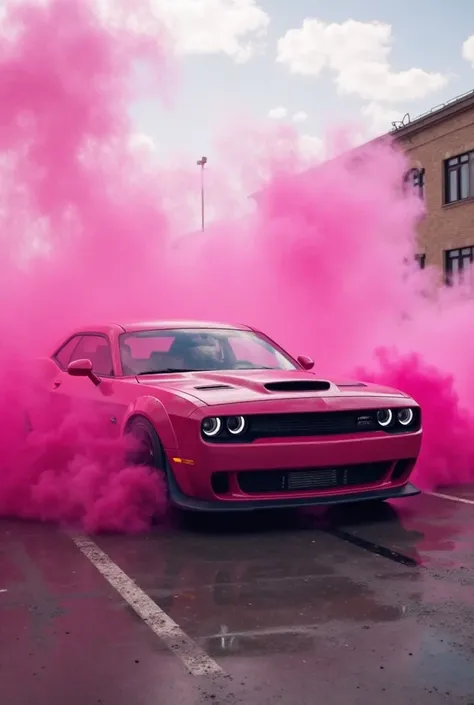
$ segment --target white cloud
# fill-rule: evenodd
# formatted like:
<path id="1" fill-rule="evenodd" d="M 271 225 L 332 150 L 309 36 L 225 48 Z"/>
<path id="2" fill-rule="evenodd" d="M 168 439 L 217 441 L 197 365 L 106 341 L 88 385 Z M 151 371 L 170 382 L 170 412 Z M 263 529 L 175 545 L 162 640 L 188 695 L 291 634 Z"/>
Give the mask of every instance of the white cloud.
<path id="1" fill-rule="evenodd" d="M 129 32 L 156 38 L 167 39 L 178 54 L 225 54 L 238 63 L 246 62 L 256 53 L 263 48 L 267 30 L 270 20 L 269 16 L 258 4 L 259 0 L 140 0 L 133 3 L 129 0 L 89 0 L 89 4 L 96 10 L 100 19 L 115 29 L 125 28 Z M 9 7 L 21 4 L 23 0 L 0 0 L 0 33 L 5 34 L 7 28 L 2 26 L 7 16 Z M 36 4 L 48 5 L 52 0 L 35 0 Z"/>
<path id="2" fill-rule="evenodd" d="M 153 138 L 149 135 L 145 133 L 131 133 L 129 140 L 129 146 L 133 151 L 152 152 L 156 152 L 156 144 Z"/>
<path id="3" fill-rule="evenodd" d="M 335 81 L 340 93 L 360 95 L 365 100 L 391 103 L 414 100 L 442 88 L 447 82 L 447 78 L 439 73 L 430 73 L 418 68 L 412 68 L 398 72 L 392 70 L 389 60 L 393 38 L 391 25 L 379 22 L 362 22 L 347 20 L 341 23 L 328 24 L 320 20 L 307 18 L 299 29 L 290 29 L 278 42 L 277 61 L 287 66 L 292 73 L 307 76 L 318 76 L 327 68 L 336 74 Z"/>
<path id="4" fill-rule="evenodd" d="M 269 15 L 258 5 L 257 0 L 141 0 L 132 12 L 129 0 L 94 0 L 102 17 L 115 26 L 126 26 L 129 30 L 149 35 L 159 35 L 164 27 L 167 32 L 178 54 L 225 54 L 239 63 L 249 60 L 262 46 L 269 22 Z"/>
<path id="5" fill-rule="evenodd" d="M 270 110 L 268 113 L 268 118 L 276 120 L 280 120 L 286 117 L 288 112 L 286 108 L 282 106 L 280 106 Z"/>
<path id="6" fill-rule="evenodd" d="M 305 122 L 308 118 L 308 117 L 307 113 L 303 111 L 300 111 L 295 113 L 292 117 L 293 122 L 300 123 Z"/>
<path id="7" fill-rule="evenodd" d="M 324 145 L 323 140 L 316 136 L 309 134 L 304 134 L 299 137 L 298 146 L 303 163 L 307 162 L 312 163 L 320 159 L 324 156 Z"/>
<path id="8" fill-rule="evenodd" d="M 474 34 L 469 37 L 465 41 L 462 46 L 462 54 L 464 59 L 472 64 L 473 69 L 474 67 Z"/>
<path id="9" fill-rule="evenodd" d="M 279 106 L 272 109 L 268 113 L 268 118 L 275 120 L 282 120 L 290 115 L 287 107 Z M 307 121 L 308 117 L 307 113 L 303 111 L 298 111 L 291 116 L 291 120 L 296 123 L 301 123 Z"/>
<path id="10" fill-rule="evenodd" d="M 367 129 L 367 138 L 374 138 L 391 131 L 393 127 L 392 122 L 401 120 L 403 116 L 400 111 L 374 102 L 371 102 L 362 108 L 361 112 L 366 121 Z"/>

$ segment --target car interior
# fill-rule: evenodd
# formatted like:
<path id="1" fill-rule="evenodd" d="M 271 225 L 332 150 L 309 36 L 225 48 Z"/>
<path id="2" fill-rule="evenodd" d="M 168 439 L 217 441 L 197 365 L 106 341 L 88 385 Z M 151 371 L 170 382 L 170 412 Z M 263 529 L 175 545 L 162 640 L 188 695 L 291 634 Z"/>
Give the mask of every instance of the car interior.
<path id="1" fill-rule="evenodd" d="M 235 359 L 231 349 L 225 351 L 218 338 L 209 338 L 207 345 L 204 345 L 201 339 L 187 335 L 175 337 L 168 350 L 162 351 L 151 349 L 147 357 L 134 355 L 131 346 L 123 342 L 120 347 L 122 360 L 123 371 L 125 375 L 144 374 L 148 372 L 159 372 L 168 369 L 179 369 L 202 370 L 222 369 L 223 365 L 231 366 Z M 156 345 L 160 343 L 159 338 Z"/>

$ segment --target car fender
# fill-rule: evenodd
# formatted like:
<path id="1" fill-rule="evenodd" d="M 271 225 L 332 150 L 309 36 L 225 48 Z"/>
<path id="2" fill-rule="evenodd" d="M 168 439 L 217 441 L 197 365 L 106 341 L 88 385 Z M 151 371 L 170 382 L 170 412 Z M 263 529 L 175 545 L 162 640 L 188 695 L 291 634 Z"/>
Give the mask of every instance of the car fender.
<path id="1" fill-rule="evenodd" d="M 55 361 L 48 357 L 42 357 L 34 359 L 30 369 L 29 380 L 36 384 L 36 389 L 47 389 L 49 390 L 51 382 L 57 377 L 61 370 L 60 369 Z"/>
<path id="2" fill-rule="evenodd" d="M 176 436 L 170 419 L 167 411 L 163 403 L 153 396 L 142 396 L 135 400 L 128 408 L 123 421 L 122 430 L 122 435 L 125 431 L 127 424 L 133 416 L 142 416 L 148 420 L 154 427 L 164 448 L 166 449 L 178 447 Z"/>

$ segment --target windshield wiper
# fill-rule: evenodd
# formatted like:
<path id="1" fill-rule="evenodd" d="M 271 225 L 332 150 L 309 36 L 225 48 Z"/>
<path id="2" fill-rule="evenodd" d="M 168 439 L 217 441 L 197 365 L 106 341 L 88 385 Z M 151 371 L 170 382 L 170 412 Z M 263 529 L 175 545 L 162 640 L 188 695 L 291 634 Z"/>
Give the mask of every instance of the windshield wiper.
<path id="1" fill-rule="evenodd" d="M 193 369 L 181 368 L 164 368 L 166 369 L 152 370 L 147 370 L 143 372 L 138 372 L 137 375 L 153 375 L 169 373 L 180 373 L 193 372 L 197 371 Z"/>

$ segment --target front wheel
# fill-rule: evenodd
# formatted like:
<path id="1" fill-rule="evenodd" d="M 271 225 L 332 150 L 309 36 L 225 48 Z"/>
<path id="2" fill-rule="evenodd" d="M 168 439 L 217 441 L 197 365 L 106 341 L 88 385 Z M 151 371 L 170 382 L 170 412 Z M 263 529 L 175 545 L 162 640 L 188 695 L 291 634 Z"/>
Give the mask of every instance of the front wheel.
<path id="1" fill-rule="evenodd" d="M 146 418 L 136 417 L 130 421 L 124 434 L 130 438 L 132 447 L 126 452 L 127 464 L 139 467 L 146 467 L 155 470 L 158 474 L 166 489 L 166 497 L 169 498 L 168 477 L 168 465 L 165 453 L 158 435 L 152 424 Z"/>

